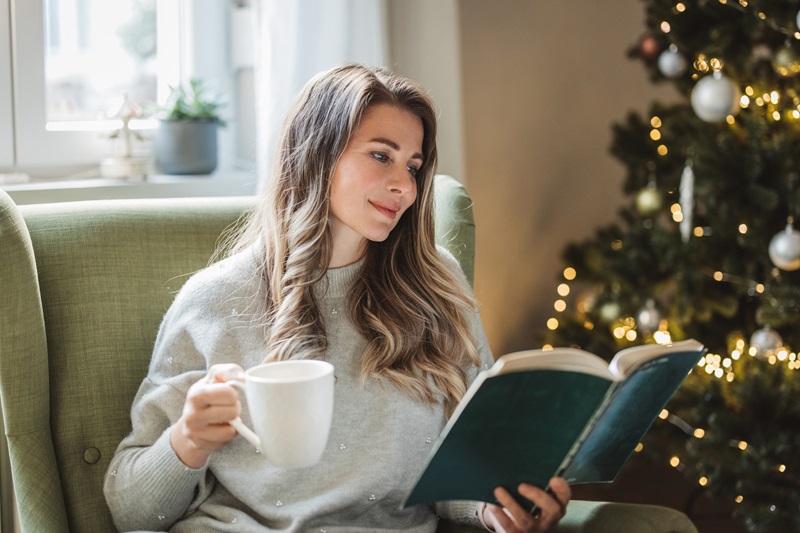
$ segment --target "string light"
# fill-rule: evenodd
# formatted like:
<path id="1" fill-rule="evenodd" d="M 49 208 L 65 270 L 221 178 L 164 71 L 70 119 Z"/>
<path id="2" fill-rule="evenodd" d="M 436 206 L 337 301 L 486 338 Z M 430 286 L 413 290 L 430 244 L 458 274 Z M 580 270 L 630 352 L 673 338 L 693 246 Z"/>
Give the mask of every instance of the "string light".
<path id="1" fill-rule="evenodd" d="M 654 115 L 651 119 L 650 123 L 653 128 L 657 128 L 661 127 L 662 123 L 660 117 Z"/>
<path id="2" fill-rule="evenodd" d="M 564 283 L 558 285 L 557 290 L 558 294 L 563 297 L 566 297 L 570 292 L 570 288 L 568 284 Z"/>
<path id="3" fill-rule="evenodd" d="M 564 269 L 564 278 L 568 281 L 572 281 L 578 274 L 575 270 L 575 269 L 571 267 L 568 267 Z"/>
<path id="4" fill-rule="evenodd" d="M 738 228 L 740 233 L 742 234 L 746 234 L 748 230 L 748 228 L 746 224 L 742 223 L 743 224 L 740 224 Z"/>
<path id="5" fill-rule="evenodd" d="M 660 25 L 660 28 L 663 33 L 668 33 L 671 31 L 671 27 L 669 23 L 667 21 L 663 21 Z"/>
<path id="6" fill-rule="evenodd" d="M 555 318 L 549 318 L 547 322 L 547 327 L 552 331 L 556 330 L 558 328 L 559 324 L 558 320 Z"/>

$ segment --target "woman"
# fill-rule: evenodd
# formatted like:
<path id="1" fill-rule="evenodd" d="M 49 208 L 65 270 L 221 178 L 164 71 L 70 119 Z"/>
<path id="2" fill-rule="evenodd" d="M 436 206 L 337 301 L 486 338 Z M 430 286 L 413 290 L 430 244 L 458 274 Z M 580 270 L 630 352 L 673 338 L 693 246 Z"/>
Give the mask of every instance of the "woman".
<path id="1" fill-rule="evenodd" d="M 495 494 L 505 508 L 473 502 L 455 502 L 404 509 L 399 508 L 444 424 L 482 365 L 493 363 L 471 294 L 455 260 L 434 245 L 432 180 L 437 161 L 435 110 L 420 86 L 384 71 L 349 65 L 317 75 L 303 89 L 283 128 L 271 184 L 225 259 L 194 275 L 182 289 L 161 324 L 148 376 L 139 390 L 132 409 L 133 432 L 120 444 L 106 477 L 105 494 L 119 529 L 187 531 L 369 531 L 376 530 L 435 531 L 438 515 L 500 531 L 545 531 L 559 522 L 571 494 L 561 478 L 552 481 L 553 497 L 528 484 L 517 489 L 542 510 L 535 519 L 501 488 Z M 334 364 L 336 379 L 333 426 L 323 460 L 314 467 L 292 471 L 274 467 L 235 432 L 229 422 L 241 414 L 237 392 L 225 382 L 263 360 L 324 359 Z"/>

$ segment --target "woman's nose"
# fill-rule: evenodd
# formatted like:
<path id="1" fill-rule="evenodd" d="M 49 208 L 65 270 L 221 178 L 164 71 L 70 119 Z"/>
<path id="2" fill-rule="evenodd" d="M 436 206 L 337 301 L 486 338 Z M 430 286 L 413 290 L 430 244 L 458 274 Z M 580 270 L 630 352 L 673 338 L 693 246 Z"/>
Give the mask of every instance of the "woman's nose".
<path id="1" fill-rule="evenodd" d="M 405 193 L 411 191 L 415 185 L 415 179 L 412 177 L 407 168 L 403 167 L 402 170 L 394 171 L 392 173 L 388 184 L 391 191 L 397 193 Z"/>

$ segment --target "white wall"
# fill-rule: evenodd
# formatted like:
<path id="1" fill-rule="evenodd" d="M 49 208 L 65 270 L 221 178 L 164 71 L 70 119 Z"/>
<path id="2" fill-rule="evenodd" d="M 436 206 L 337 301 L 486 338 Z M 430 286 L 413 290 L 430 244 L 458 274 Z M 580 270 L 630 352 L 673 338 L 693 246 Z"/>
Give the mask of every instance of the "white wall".
<path id="1" fill-rule="evenodd" d="M 644 31 L 643 3 L 637 0 L 615 0 L 577 3 L 554 0 L 505 0 L 499 1 L 465 0 L 459 1 L 466 166 L 477 222 L 476 294 L 481 302 L 484 324 L 495 354 L 534 346 L 533 332 L 542 330 L 555 302 L 557 277 L 563 268 L 560 256 L 567 243 L 590 237 L 597 228 L 614 220 L 622 198 L 623 166 L 609 154 L 612 122 L 623 120 L 630 109 L 646 110 L 653 99 L 674 99 L 673 88 L 651 84 L 640 62 L 627 59 L 626 52 Z"/>
<path id="2" fill-rule="evenodd" d="M 389 21 L 390 63 L 389 67 L 394 71 L 417 81 L 428 89 L 440 115 L 438 140 L 439 158 L 438 172 L 455 177 L 465 183 L 469 182 L 464 160 L 464 132 L 463 127 L 460 25 L 457 0 L 386 0 Z"/>

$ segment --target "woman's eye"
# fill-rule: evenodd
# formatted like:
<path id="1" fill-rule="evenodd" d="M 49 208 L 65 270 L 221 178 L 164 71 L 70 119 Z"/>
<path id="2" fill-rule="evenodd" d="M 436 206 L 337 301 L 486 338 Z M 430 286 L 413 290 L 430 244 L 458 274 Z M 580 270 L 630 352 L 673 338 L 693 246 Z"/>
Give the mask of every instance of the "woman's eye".
<path id="1" fill-rule="evenodd" d="M 416 178 L 419 171 L 419 168 L 412 166 L 408 166 L 407 168 L 409 173 L 412 177 Z"/>
<path id="2" fill-rule="evenodd" d="M 379 152 L 373 152 L 371 156 L 380 162 L 385 163 L 389 161 L 389 158 L 387 154 Z"/>

